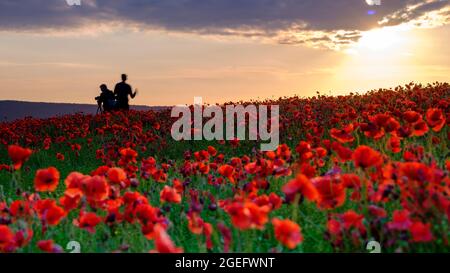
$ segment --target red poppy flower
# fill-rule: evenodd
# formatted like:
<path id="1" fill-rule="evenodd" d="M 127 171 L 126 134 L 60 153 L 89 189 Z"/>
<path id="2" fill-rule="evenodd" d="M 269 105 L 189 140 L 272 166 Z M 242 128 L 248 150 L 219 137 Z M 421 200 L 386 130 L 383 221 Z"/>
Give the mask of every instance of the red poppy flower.
<path id="1" fill-rule="evenodd" d="M 431 224 L 429 223 L 425 224 L 421 222 L 414 222 L 409 228 L 410 234 L 411 232 L 413 242 L 429 242 L 433 240 L 433 235 L 431 231 Z"/>
<path id="2" fill-rule="evenodd" d="M 109 172 L 110 167 L 106 166 L 102 166 L 98 167 L 95 171 L 91 172 L 91 176 L 107 176 L 108 170 Z"/>
<path id="3" fill-rule="evenodd" d="M 291 180 L 282 187 L 282 191 L 285 193 L 287 202 L 294 202 L 297 195 L 306 197 L 309 201 L 316 201 L 318 198 L 318 192 L 316 188 L 306 176 L 300 173 L 296 178 Z"/>
<path id="4" fill-rule="evenodd" d="M 414 124 L 413 123 L 412 131 L 413 129 L 412 134 L 415 136 L 421 136 L 425 135 L 428 131 L 429 129 L 426 123 L 422 120 L 420 120 L 420 121 Z"/>
<path id="5" fill-rule="evenodd" d="M 155 232 L 155 248 L 157 248 L 151 252 L 162 253 L 182 253 L 184 249 L 180 248 L 177 248 L 166 231 L 164 227 L 159 224 L 156 224 L 154 228 Z"/>
<path id="6" fill-rule="evenodd" d="M 95 177 L 89 177 L 87 178 L 83 181 L 84 185 L 84 192 L 88 200 L 96 202 L 104 201 L 108 198 L 110 189 L 108 184 L 105 178 L 103 177 L 97 176 L 93 176 Z"/>
<path id="7" fill-rule="evenodd" d="M 123 196 L 124 203 L 130 206 L 136 206 L 142 204 L 148 204 L 148 201 L 146 197 L 137 192 L 126 192 Z"/>
<path id="8" fill-rule="evenodd" d="M 136 163 L 137 161 L 136 159 L 138 155 L 138 153 L 134 150 L 130 148 L 125 148 L 120 150 L 121 159 L 123 164 Z"/>
<path id="9" fill-rule="evenodd" d="M 166 185 L 160 193 L 160 202 L 165 203 L 165 202 L 172 203 L 181 203 L 181 199 L 182 199 L 181 195 L 177 192 L 177 190 L 171 187 L 167 186 Z"/>
<path id="10" fill-rule="evenodd" d="M 154 231 L 155 223 L 153 222 L 148 222 L 148 223 L 144 225 L 142 223 L 141 227 L 141 231 L 145 238 L 149 240 L 154 240 L 155 236 L 155 229 Z"/>
<path id="11" fill-rule="evenodd" d="M 62 219 L 66 216 L 66 214 L 63 208 L 60 207 L 55 204 L 47 209 L 44 215 L 44 216 L 43 220 L 46 221 L 44 222 L 51 226 L 55 226 L 59 224 Z"/>
<path id="12" fill-rule="evenodd" d="M 399 173 L 401 177 L 405 177 L 409 179 L 409 180 L 422 181 L 429 181 L 429 182 L 433 180 L 433 170 L 426 165 L 422 163 L 414 162 L 404 162 L 406 163 L 401 163 L 399 166 Z"/>
<path id="13" fill-rule="evenodd" d="M 55 244 L 53 240 L 42 240 L 37 243 L 38 248 L 43 251 L 49 253 L 61 253 L 63 252 L 62 247 L 56 244 Z"/>
<path id="14" fill-rule="evenodd" d="M 237 138 L 230 140 L 229 142 L 232 147 L 235 148 L 239 146 L 240 140 Z"/>
<path id="15" fill-rule="evenodd" d="M 301 141 L 296 147 L 296 152 L 299 154 L 301 161 L 306 161 L 313 157 L 313 155 L 311 147 L 309 143 L 304 141 Z"/>
<path id="16" fill-rule="evenodd" d="M 173 188 L 175 188 L 178 193 L 183 193 L 184 189 L 184 187 L 182 181 L 181 181 L 178 179 L 174 179 L 173 182 Z"/>
<path id="17" fill-rule="evenodd" d="M 63 208 L 60 207 L 56 205 L 56 201 L 51 199 L 42 199 L 44 200 L 39 200 L 35 203 L 34 208 L 41 220 L 43 222 L 48 225 L 53 226 L 54 226 L 58 225 L 61 220 L 66 216 L 66 213 Z"/>
<path id="18" fill-rule="evenodd" d="M 12 202 L 10 206 L 10 212 L 13 217 L 27 217 L 31 215 L 31 209 L 29 203 L 29 202 L 21 200 L 17 200 L 13 202 Z"/>
<path id="19" fill-rule="evenodd" d="M 224 207 L 225 210 L 231 217 L 233 225 L 242 230 L 250 229 L 255 228 L 259 229 L 263 229 L 265 224 L 268 222 L 268 214 L 270 211 L 270 206 L 258 206 L 252 202 L 246 201 L 242 202 L 236 201 Z"/>
<path id="20" fill-rule="evenodd" d="M 0 252 L 13 252 L 15 249 L 15 244 L 14 235 L 13 233 L 8 226 L 4 225 L 0 225 Z"/>
<path id="21" fill-rule="evenodd" d="M 57 160 L 60 161 L 64 161 L 65 160 L 65 156 L 63 154 L 59 153 L 57 153 L 56 156 Z"/>
<path id="22" fill-rule="evenodd" d="M 20 230 L 15 234 L 14 239 L 16 247 L 21 248 L 25 246 L 30 242 L 33 237 L 34 233 L 32 229 L 27 229 L 25 230 Z M 1 249 L 0 251 L 1 253 Z"/>
<path id="23" fill-rule="evenodd" d="M 338 142 L 333 142 L 332 145 L 332 149 L 337 153 L 339 157 L 342 162 L 345 162 L 351 159 L 353 154 L 352 150 L 342 145 Z"/>
<path id="24" fill-rule="evenodd" d="M 191 212 L 190 214 L 189 212 L 187 216 L 188 220 L 188 227 L 191 232 L 198 235 L 203 233 L 204 227 L 204 222 L 202 218 L 195 212 Z"/>
<path id="25" fill-rule="evenodd" d="M 327 155 L 327 151 L 326 149 L 322 147 L 319 147 L 315 149 L 314 150 L 317 158 L 323 158 Z"/>
<path id="26" fill-rule="evenodd" d="M 371 122 L 367 123 L 363 123 L 359 124 L 360 129 L 363 133 L 364 131 L 364 135 L 369 138 L 374 138 L 372 139 L 377 140 L 381 138 L 385 135 L 385 131 L 384 131 L 383 127 Z"/>
<path id="27" fill-rule="evenodd" d="M 382 164 L 382 158 L 380 153 L 367 146 L 361 145 L 354 151 L 352 157 L 355 167 L 367 168 L 369 167 L 378 166 Z"/>
<path id="28" fill-rule="evenodd" d="M 71 172 L 67 177 L 64 182 L 67 188 L 70 189 L 74 188 L 77 189 L 82 189 L 83 183 L 83 181 L 89 177 L 85 175 L 78 172 Z"/>
<path id="29" fill-rule="evenodd" d="M 202 162 L 201 162 L 197 164 L 198 168 L 198 169 L 201 174 L 208 174 L 210 170 L 210 168 L 209 164 L 206 164 Z"/>
<path id="30" fill-rule="evenodd" d="M 55 205 L 56 205 L 56 201 L 51 199 L 40 199 L 35 202 L 33 207 L 34 209 L 37 213 L 39 217 L 43 217 L 46 211 L 51 207 Z"/>
<path id="31" fill-rule="evenodd" d="M 406 210 L 395 210 L 393 214 L 392 221 L 388 222 L 387 225 L 389 229 L 396 230 L 407 230 L 411 227 L 412 223 L 412 222 L 409 217 L 409 212 Z"/>
<path id="32" fill-rule="evenodd" d="M 381 114 L 376 114 L 375 116 L 369 117 L 370 121 L 378 127 L 385 127 L 386 124 L 390 118 L 391 118 L 389 114 L 383 113 L 379 113 Z"/>
<path id="33" fill-rule="evenodd" d="M 228 178 L 233 184 L 235 180 L 233 179 L 234 170 L 233 166 L 225 164 L 221 166 L 218 169 L 219 174 L 227 178 Z"/>
<path id="34" fill-rule="evenodd" d="M 348 124 L 344 129 L 340 129 L 332 128 L 330 131 L 330 136 L 342 143 L 354 142 L 354 138 L 352 134 L 351 134 L 353 131 L 353 124 Z"/>
<path id="35" fill-rule="evenodd" d="M 443 114 L 442 110 L 435 108 L 431 108 L 427 110 L 426 115 L 426 116 L 428 123 L 433 130 L 433 131 L 438 132 L 442 129 L 445 124 L 446 120 L 444 115 Z"/>
<path id="36" fill-rule="evenodd" d="M 81 211 L 78 219 L 74 219 L 73 224 L 78 227 L 86 230 L 91 233 L 95 233 L 95 228 L 98 224 L 102 222 L 102 218 L 98 216 L 94 213 L 92 212 L 88 212 L 88 213 Z"/>
<path id="37" fill-rule="evenodd" d="M 283 160 L 288 160 L 291 156 L 291 152 L 289 146 L 286 144 L 280 144 L 276 151 L 276 155 L 280 158 L 285 159 Z"/>
<path id="38" fill-rule="evenodd" d="M 37 171 L 34 182 L 36 191 L 41 192 L 51 192 L 55 191 L 59 183 L 60 178 L 60 174 L 58 170 L 53 167 L 51 167 L 47 169 L 42 169 Z"/>
<path id="39" fill-rule="evenodd" d="M 28 160 L 32 153 L 32 149 L 23 148 L 19 146 L 15 145 L 10 145 L 8 148 L 8 154 L 11 159 L 12 160 L 14 169 L 17 170 L 21 168 L 24 162 Z"/>
<path id="40" fill-rule="evenodd" d="M 209 154 L 214 157 L 215 156 L 217 155 L 217 150 L 212 146 L 208 146 L 208 147 L 207 149 Z"/>
<path id="41" fill-rule="evenodd" d="M 349 188 L 355 189 L 359 189 L 360 187 L 361 182 L 359 176 L 358 176 L 355 174 L 342 174 L 341 177 L 342 182 L 344 187 Z"/>
<path id="42" fill-rule="evenodd" d="M 77 208 L 80 202 L 83 195 L 82 191 L 80 189 L 74 188 L 70 188 L 65 191 L 64 196 L 59 199 L 59 203 L 63 206 L 66 211 L 69 211 Z"/>
<path id="43" fill-rule="evenodd" d="M 331 235 L 335 236 L 339 236 L 341 232 L 341 226 L 340 222 L 334 219 L 329 219 L 327 222 L 327 230 Z"/>
<path id="44" fill-rule="evenodd" d="M 344 185 L 341 181 L 337 180 L 330 176 L 326 176 L 322 177 L 319 177 L 312 179 L 312 183 L 316 188 L 318 192 L 318 199 L 317 197 L 318 206 L 323 209 L 331 209 L 339 207 L 343 205 L 345 201 L 346 197 L 346 191 Z"/>
<path id="45" fill-rule="evenodd" d="M 400 123 L 395 119 L 396 118 L 390 117 L 385 123 L 383 126 L 384 130 L 389 133 L 397 131 L 400 127 Z"/>
<path id="46" fill-rule="evenodd" d="M 273 151 L 266 151 L 265 154 L 268 159 L 273 160 L 276 158 L 276 153 Z"/>
<path id="47" fill-rule="evenodd" d="M 344 229 L 348 230 L 353 227 L 358 229 L 363 230 L 365 229 L 362 222 L 364 218 L 364 215 L 358 214 L 354 211 L 353 210 L 349 210 L 340 216 Z"/>
<path id="48" fill-rule="evenodd" d="M 285 246 L 290 249 L 294 249 L 304 240 L 302 235 L 300 226 L 296 223 L 292 221 L 288 220 L 282 220 L 275 218 L 271 221 L 274 227 L 275 237 L 279 242 Z"/>
<path id="49" fill-rule="evenodd" d="M 111 183 L 115 184 L 119 184 L 123 182 L 127 179 L 127 175 L 126 173 L 123 169 L 119 168 L 110 168 L 107 173 L 108 178 Z"/>
<path id="50" fill-rule="evenodd" d="M 145 235 L 147 239 L 153 239 L 154 235 L 154 225 L 158 223 L 162 224 L 166 222 L 166 220 L 161 214 L 159 209 L 151 206 L 152 205 L 146 204 L 141 204 L 136 207 L 135 212 L 136 217 L 139 221 L 145 230 L 144 235 Z"/>
<path id="51" fill-rule="evenodd" d="M 385 209 L 378 207 L 374 205 L 370 205 L 372 206 L 369 206 L 369 213 L 374 216 L 380 218 L 385 218 L 387 215 L 387 213 Z"/>
<path id="52" fill-rule="evenodd" d="M 422 119 L 422 116 L 418 113 L 414 111 L 407 111 L 403 113 L 403 119 L 407 121 L 408 123 L 412 124 L 417 122 Z"/>
<path id="53" fill-rule="evenodd" d="M 282 202 L 283 202 L 281 198 L 276 194 L 272 192 L 269 196 L 269 202 L 272 206 L 272 210 L 274 210 L 280 208 L 282 206 Z"/>
<path id="54" fill-rule="evenodd" d="M 157 182 L 161 183 L 165 183 L 167 180 L 167 174 L 161 169 L 155 169 L 151 174 L 153 179 Z"/>
<path id="55" fill-rule="evenodd" d="M 387 144 L 388 149 L 392 151 L 394 153 L 399 153 L 401 150 L 401 145 L 400 138 L 395 135 L 392 135 L 389 140 Z"/>
<path id="56" fill-rule="evenodd" d="M 208 151 L 206 150 L 202 150 L 194 153 L 194 158 L 195 156 L 196 161 L 201 162 L 199 161 L 204 161 L 209 159 L 209 155 L 210 155 Z"/>
<path id="57" fill-rule="evenodd" d="M 311 164 L 304 162 L 306 163 L 301 163 L 301 164 L 296 166 L 295 168 L 298 168 L 299 172 L 299 173 L 304 175 L 308 178 L 312 178 L 312 177 L 316 176 L 316 169 L 315 167 L 310 165 Z"/>

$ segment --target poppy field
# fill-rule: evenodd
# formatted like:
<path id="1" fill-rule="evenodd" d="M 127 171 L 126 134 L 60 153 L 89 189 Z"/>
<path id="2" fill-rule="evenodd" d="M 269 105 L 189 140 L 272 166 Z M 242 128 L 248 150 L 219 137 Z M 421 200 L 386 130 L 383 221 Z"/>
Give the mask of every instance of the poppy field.
<path id="1" fill-rule="evenodd" d="M 136 111 L 89 115 L 79 114 L 43 119 L 28 118 L 0 125 L 0 252 L 71 252 L 70 244 L 77 243 L 83 253 L 101 252 L 116 253 L 292 253 L 355 252 L 368 253 L 367 244 L 373 241 L 379 243 L 382 252 L 449 252 L 450 186 L 450 130 L 450 85 L 446 83 L 412 84 L 344 96 L 286 97 L 275 100 L 239 102 L 245 104 L 279 105 L 280 144 L 275 151 L 260 152 L 260 141 L 233 140 L 229 141 L 173 141 L 170 132 L 173 121 L 169 110 L 140 112 Z"/>

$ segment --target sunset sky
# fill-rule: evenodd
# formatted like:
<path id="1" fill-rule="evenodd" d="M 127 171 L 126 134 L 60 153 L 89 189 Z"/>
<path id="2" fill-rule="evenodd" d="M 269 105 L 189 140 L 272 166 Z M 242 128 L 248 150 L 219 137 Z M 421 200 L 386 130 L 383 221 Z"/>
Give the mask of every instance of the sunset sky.
<path id="1" fill-rule="evenodd" d="M 383 87 L 393 87 L 413 81 L 425 83 L 437 81 L 450 81 L 450 6 L 448 1 L 382 0 L 379 6 L 364 0 L 130 0 L 81 0 L 81 6 L 69 6 L 65 0 L 0 0 L 0 77 L 1 83 L 0 100 L 16 100 L 58 102 L 91 103 L 99 91 L 98 86 L 105 82 L 111 90 L 123 72 L 129 74 L 129 83 L 140 92 L 133 104 L 148 105 L 168 105 L 192 103 L 194 96 L 202 96 L 204 101 L 211 103 L 218 102 L 268 98 L 293 95 L 310 96 L 319 91 L 324 94 L 343 94 Z"/>

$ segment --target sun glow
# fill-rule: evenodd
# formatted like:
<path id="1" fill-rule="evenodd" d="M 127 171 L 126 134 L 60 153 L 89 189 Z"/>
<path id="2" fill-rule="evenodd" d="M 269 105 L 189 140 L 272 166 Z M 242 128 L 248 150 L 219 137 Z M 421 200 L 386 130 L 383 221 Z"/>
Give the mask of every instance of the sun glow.
<path id="1" fill-rule="evenodd" d="M 351 48 L 349 50 L 350 53 L 372 54 L 379 53 L 400 53 L 407 45 L 407 41 L 405 33 L 407 30 L 406 28 L 392 27 L 385 27 L 364 32 L 362 36 L 358 42 Z"/>
<path id="2" fill-rule="evenodd" d="M 376 30 L 370 31 L 364 34 L 363 35 L 358 44 L 363 48 L 375 51 L 386 50 L 391 49 L 396 46 L 399 42 L 399 37 L 392 31 L 387 30 L 383 29 Z"/>
<path id="3" fill-rule="evenodd" d="M 417 57 L 417 52 L 416 47 L 421 43 L 415 36 L 413 31 L 404 27 L 387 27 L 364 32 L 358 42 L 346 51 L 347 55 L 337 70 L 336 77 L 337 84 L 348 85 L 350 82 L 357 86 L 361 86 L 361 91 L 364 87 L 379 88 L 382 81 L 385 86 L 390 86 L 398 84 L 398 79 L 414 79 L 413 75 L 417 75 L 416 67 L 414 64 Z"/>

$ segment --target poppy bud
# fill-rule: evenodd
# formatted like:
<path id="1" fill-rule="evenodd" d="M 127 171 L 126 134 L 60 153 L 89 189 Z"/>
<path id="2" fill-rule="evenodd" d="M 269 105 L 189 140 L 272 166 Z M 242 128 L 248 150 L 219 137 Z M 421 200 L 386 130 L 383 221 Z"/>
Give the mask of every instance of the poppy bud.
<path id="1" fill-rule="evenodd" d="M 134 178 L 132 178 L 131 180 L 130 178 L 130 183 L 131 187 L 136 188 L 138 187 L 140 183 L 138 179 Z"/>
<path id="2" fill-rule="evenodd" d="M 165 212 L 169 213 L 171 210 L 171 206 L 167 204 L 168 205 L 163 206 L 162 208 Z"/>
<path id="3" fill-rule="evenodd" d="M 217 204 L 213 203 L 211 203 L 208 207 L 209 210 L 212 211 L 216 211 L 217 209 Z"/>
<path id="4" fill-rule="evenodd" d="M 201 212 L 202 210 L 203 209 L 201 204 L 196 202 L 194 203 L 192 203 L 191 206 L 191 211 L 196 212 Z"/>
<path id="5" fill-rule="evenodd" d="M 105 223 L 114 223 L 116 219 L 116 214 L 114 213 L 112 213 L 107 216 L 105 221 L 107 222 Z"/>

